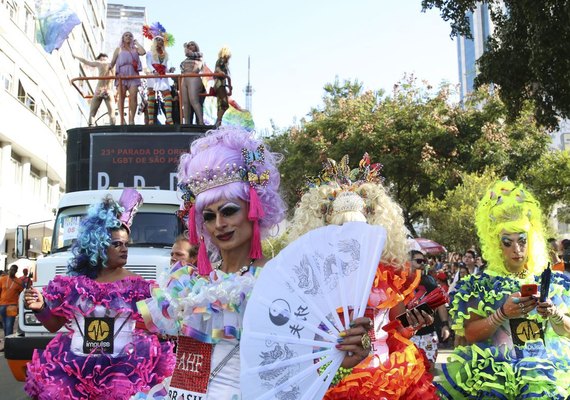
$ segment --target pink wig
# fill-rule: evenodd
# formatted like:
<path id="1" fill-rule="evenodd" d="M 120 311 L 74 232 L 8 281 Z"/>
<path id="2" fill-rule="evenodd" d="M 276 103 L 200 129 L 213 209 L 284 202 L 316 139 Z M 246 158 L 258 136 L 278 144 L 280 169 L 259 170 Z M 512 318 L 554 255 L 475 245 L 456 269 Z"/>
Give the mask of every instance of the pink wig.
<path id="1" fill-rule="evenodd" d="M 219 167 L 223 169 L 227 164 L 241 166 L 245 166 L 241 149 L 254 150 L 263 142 L 253 137 L 253 133 L 237 127 L 222 127 L 218 129 L 210 131 L 206 136 L 195 141 L 191 144 L 190 153 L 182 154 L 178 170 L 178 182 L 187 182 L 198 172 L 204 171 L 205 167 L 212 169 Z M 286 209 L 285 205 L 279 193 L 280 177 L 277 165 L 281 155 L 271 152 L 266 148 L 264 153 L 265 157 L 263 170 L 269 170 L 269 180 L 266 186 L 259 186 L 255 188 L 264 211 L 264 216 L 259 219 L 261 238 L 267 237 L 270 229 L 284 219 Z M 222 199 L 239 199 L 249 204 L 250 200 L 249 184 L 245 182 L 234 182 L 206 190 L 196 196 L 195 211 L 195 219 L 198 235 L 203 235 L 208 246 L 212 251 L 210 239 L 206 230 L 202 229 L 203 223 L 202 211 L 207 206 Z"/>

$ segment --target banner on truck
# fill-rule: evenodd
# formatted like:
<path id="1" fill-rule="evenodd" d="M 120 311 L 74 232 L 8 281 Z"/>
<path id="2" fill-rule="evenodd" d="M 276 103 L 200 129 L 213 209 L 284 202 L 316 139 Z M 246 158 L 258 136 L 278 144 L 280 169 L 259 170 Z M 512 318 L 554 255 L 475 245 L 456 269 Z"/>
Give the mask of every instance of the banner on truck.
<path id="1" fill-rule="evenodd" d="M 91 135 L 90 176 L 89 188 L 93 190 L 107 189 L 111 187 L 139 187 L 156 188 L 164 190 L 176 190 L 176 172 L 180 157 L 184 153 L 188 153 L 190 144 L 188 135 L 177 133 L 138 133 L 134 134 L 114 133 L 95 134 Z M 157 141 L 156 137 L 161 137 Z"/>

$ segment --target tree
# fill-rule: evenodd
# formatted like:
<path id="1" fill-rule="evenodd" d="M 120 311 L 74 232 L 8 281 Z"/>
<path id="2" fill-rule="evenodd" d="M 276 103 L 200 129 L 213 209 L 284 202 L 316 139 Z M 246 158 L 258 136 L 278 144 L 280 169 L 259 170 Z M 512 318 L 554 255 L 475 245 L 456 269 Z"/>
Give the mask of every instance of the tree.
<path id="1" fill-rule="evenodd" d="M 523 178 L 540 202 L 543 209 L 546 215 L 552 214 L 556 206 L 561 206 L 558 210 L 557 214 L 559 222 L 570 223 L 570 219 L 567 210 L 570 203 L 570 153 L 567 151 L 554 150 L 546 153 L 542 156 L 539 162 L 529 169 Z"/>
<path id="2" fill-rule="evenodd" d="M 411 233 L 415 234 L 414 223 L 423 221 L 423 211 L 417 207 L 420 201 L 430 194 L 439 199 L 450 189 L 461 183 L 463 173 L 481 172 L 488 168 L 516 179 L 533 165 L 547 148 L 549 137 L 535 127 L 531 108 L 526 105 L 519 118 L 512 123 L 505 123 L 506 109 L 497 97 L 484 90 L 479 91 L 462 107 L 450 103 L 450 86 L 443 86 L 435 90 L 425 82 L 418 82 L 414 77 L 406 77 L 396 85 L 390 96 L 374 91 L 362 91 L 361 86 L 348 82 L 341 84 L 337 81 L 326 89 L 323 109 L 313 109 L 308 119 L 268 140 L 271 149 L 286 155 L 280 167 L 286 198 L 291 210 L 298 199 L 297 191 L 303 184 L 305 175 L 318 175 L 326 158 L 338 160 L 348 153 L 354 167 L 366 151 L 374 162 L 382 163 L 385 182 L 392 195 L 403 208 L 406 224 Z"/>
<path id="3" fill-rule="evenodd" d="M 570 118 L 570 45 L 570 2 L 566 0 L 548 0 L 544 1 L 522 0 L 488 0 L 484 2 L 472 0 L 422 0 L 422 10 L 438 8 L 443 19 L 451 22 L 451 36 L 461 35 L 471 37 L 467 13 L 474 10 L 479 3 L 488 4 L 492 21 L 494 25 L 494 31 L 486 45 L 486 51 L 478 60 L 480 72 L 475 81 L 476 86 L 493 83 L 498 86 L 500 96 L 507 108 L 509 117 L 514 120 L 524 107 L 525 101 L 530 100 L 535 104 L 535 116 L 538 123 L 548 128 L 557 128 L 559 118 Z"/>
<path id="4" fill-rule="evenodd" d="M 442 199 L 437 199 L 431 194 L 419 204 L 425 218 L 429 221 L 429 225 L 422 235 L 445 245 L 448 251 L 461 252 L 478 244 L 477 234 L 475 224 L 475 211 L 479 201 L 489 186 L 499 178 L 494 172 L 488 170 L 481 174 L 462 174 L 462 183 L 446 192 Z"/>

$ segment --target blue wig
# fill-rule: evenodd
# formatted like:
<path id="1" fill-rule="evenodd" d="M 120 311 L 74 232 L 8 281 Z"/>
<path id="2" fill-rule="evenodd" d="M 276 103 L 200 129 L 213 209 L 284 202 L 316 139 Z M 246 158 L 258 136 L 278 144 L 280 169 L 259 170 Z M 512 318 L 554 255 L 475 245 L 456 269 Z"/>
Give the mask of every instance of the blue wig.
<path id="1" fill-rule="evenodd" d="M 111 241 L 111 231 L 116 230 L 121 228 L 122 224 L 119 217 L 124 210 L 109 194 L 100 203 L 92 204 L 88 209 L 87 215 L 82 219 L 80 223 L 78 236 L 71 249 L 73 256 L 68 263 L 68 274 L 74 276 L 84 275 L 95 280 L 99 271 L 106 266 L 107 258 L 107 249 Z"/>

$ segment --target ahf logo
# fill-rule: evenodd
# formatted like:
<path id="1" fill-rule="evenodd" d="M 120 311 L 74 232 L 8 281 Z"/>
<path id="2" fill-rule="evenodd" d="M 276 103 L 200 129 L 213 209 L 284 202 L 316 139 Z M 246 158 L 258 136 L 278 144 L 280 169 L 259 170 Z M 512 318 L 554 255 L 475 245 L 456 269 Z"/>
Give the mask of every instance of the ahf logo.
<path id="1" fill-rule="evenodd" d="M 91 321 L 87 329 L 87 333 L 90 339 L 94 341 L 102 341 L 106 339 L 109 335 L 110 331 L 110 327 L 104 320 L 100 319 L 96 319 Z"/>

